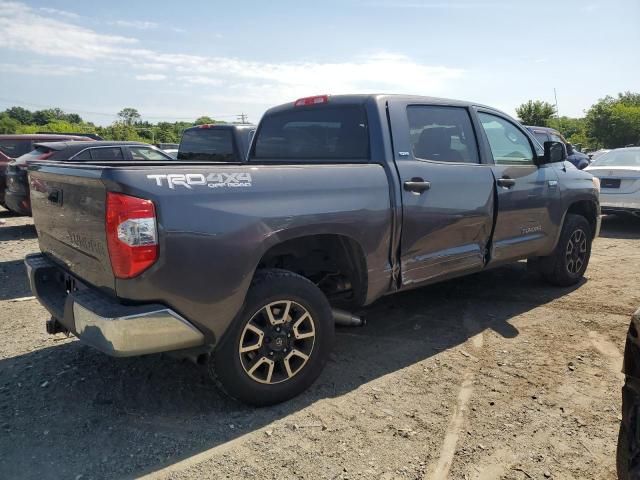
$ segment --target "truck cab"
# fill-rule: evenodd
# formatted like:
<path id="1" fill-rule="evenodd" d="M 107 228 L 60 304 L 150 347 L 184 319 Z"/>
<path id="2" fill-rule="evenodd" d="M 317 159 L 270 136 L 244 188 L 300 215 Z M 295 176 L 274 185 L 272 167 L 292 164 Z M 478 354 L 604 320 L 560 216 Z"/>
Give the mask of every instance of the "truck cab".
<path id="1" fill-rule="evenodd" d="M 256 127 L 249 124 L 238 125 L 234 124 L 204 124 L 185 129 L 182 135 L 177 154 L 177 159 L 185 161 L 237 162 L 241 162 L 245 160 L 252 137 Z"/>

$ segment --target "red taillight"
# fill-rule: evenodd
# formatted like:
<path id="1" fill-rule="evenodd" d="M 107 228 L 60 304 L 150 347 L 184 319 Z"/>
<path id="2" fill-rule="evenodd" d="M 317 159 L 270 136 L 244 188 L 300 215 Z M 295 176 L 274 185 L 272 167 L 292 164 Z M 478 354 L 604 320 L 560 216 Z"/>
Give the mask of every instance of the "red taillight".
<path id="1" fill-rule="evenodd" d="M 158 257 L 158 243 L 155 210 L 153 202 L 124 194 L 108 192 L 106 206 L 106 223 L 107 243 L 112 269 L 115 276 L 123 279 L 135 277 L 155 263 Z"/>
<path id="2" fill-rule="evenodd" d="M 214 124 L 200 124 L 202 125 L 198 125 L 198 128 L 208 129 L 209 128 L 213 128 L 217 126 Z"/>
<path id="3" fill-rule="evenodd" d="M 294 106 L 298 107 L 301 106 L 306 106 L 318 104 L 328 103 L 329 99 L 329 95 L 320 95 L 316 96 L 301 98 L 295 101 Z"/>

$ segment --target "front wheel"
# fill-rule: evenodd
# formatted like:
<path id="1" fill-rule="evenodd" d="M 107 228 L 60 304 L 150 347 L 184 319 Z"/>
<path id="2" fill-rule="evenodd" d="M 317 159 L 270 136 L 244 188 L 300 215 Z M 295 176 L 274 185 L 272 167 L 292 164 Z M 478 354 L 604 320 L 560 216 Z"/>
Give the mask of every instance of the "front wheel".
<path id="1" fill-rule="evenodd" d="M 258 272 L 248 292 L 244 307 L 215 351 L 210 364 L 211 373 L 226 393 L 243 402 L 258 406 L 270 405 L 290 399 L 308 388 L 318 377 L 327 361 L 334 340 L 334 322 L 329 303 L 322 291 L 308 279 L 288 271 L 272 269 Z"/>
<path id="2" fill-rule="evenodd" d="M 548 257 L 544 257 L 539 259 L 542 264 L 543 277 L 552 284 L 560 286 L 569 286 L 578 283 L 582 278 L 589 263 L 592 241 L 592 231 L 591 226 L 584 216 L 573 214 L 567 214 L 558 243 L 553 253 Z"/>

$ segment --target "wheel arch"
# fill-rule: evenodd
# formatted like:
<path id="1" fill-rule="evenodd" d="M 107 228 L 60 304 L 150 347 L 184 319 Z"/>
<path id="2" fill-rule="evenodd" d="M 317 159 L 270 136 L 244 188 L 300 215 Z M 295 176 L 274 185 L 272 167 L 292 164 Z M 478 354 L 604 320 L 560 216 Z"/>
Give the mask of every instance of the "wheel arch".
<path id="1" fill-rule="evenodd" d="M 268 268 L 277 268 L 294 272 L 308 279 L 318 286 L 327 296 L 333 304 L 352 307 L 357 307 L 363 305 L 367 296 L 368 275 L 367 270 L 367 262 L 364 250 L 358 241 L 348 235 L 332 233 L 316 233 L 293 236 L 270 245 L 262 254 L 254 272 L 254 276 L 257 271 Z"/>

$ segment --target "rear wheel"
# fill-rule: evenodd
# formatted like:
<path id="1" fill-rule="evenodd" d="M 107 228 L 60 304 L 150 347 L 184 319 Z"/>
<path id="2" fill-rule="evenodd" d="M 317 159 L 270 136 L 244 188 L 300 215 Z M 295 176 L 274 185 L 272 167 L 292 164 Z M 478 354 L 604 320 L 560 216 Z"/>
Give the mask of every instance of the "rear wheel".
<path id="1" fill-rule="evenodd" d="M 554 251 L 550 256 L 537 259 L 543 277 L 552 284 L 560 286 L 569 286 L 578 283 L 583 276 L 589 263 L 592 242 L 591 225 L 582 215 L 567 214 L 558 243 Z"/>
<path id="2" fill-rule="evenodd" d="M 246 403 L 259 406 L 278 403 L 294 397 L 310 386 L 321 373 L 333 344 L 334 324 L 330 306 L 323 292 L 306 278 L 288 271 L 272 269 L 259 272 L 251 286 L 243 309 L 215 352 L 211 360 L 210 371 L 223 389 L 231 396 Z"/>

